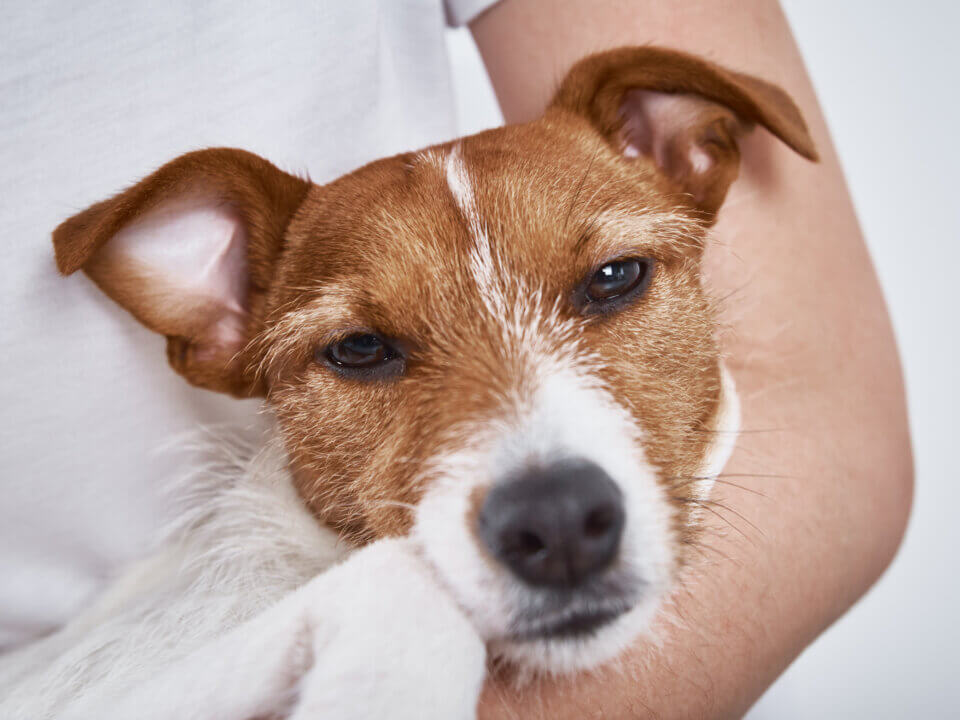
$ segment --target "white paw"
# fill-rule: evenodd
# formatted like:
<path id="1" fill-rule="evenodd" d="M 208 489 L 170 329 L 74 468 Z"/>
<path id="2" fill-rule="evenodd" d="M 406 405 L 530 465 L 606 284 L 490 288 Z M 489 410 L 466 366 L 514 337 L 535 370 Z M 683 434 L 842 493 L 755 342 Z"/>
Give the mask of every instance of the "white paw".
<path id="1" fill-rule="evenodd" d="M 382 540 L 360 551 L 303 589 L 310 598 L 313 632 L 313 663 L 299 684 L 299 693 L 290 717 L 296 719 L 332 717 L 348 720 L 367 718 L 473 718 L 485 671 L 485 646 L 467 619 L 433 578 L 431 571 L 406 539 Z"/>

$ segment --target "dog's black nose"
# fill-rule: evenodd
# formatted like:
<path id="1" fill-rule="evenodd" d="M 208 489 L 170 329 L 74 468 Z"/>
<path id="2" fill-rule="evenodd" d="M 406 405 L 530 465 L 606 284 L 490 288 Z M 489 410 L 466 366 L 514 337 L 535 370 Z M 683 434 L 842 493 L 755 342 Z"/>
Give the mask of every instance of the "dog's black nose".
<path id="1" fill-rule="evenodd" d="M 588 461 L 570 460 L 526 471 L 521 477 L 496 486 L 488 494 L 478 515 L 478 525 L 481 538 L 494 556 L 530 585 L 572 588 L 608 567 L 614 559 L 619 548 L 625 517 L 621 493 L 618 487 L 600 467 Z"/>

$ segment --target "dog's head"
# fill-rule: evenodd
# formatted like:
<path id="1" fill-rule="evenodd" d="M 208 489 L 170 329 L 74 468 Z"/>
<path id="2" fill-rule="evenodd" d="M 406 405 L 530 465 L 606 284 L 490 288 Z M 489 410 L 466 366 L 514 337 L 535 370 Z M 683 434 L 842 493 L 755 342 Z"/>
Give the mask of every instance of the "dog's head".
<path id="1" fill-rule="evenodd" d="M 789 97 L 773 86 L 679 53 L 652 48 L 625 48 L 590 57 L 571 69 L 542 119 L 375 162 L 325 186 L 315 186 L 240 150 L 212 149 L 181 156 L 123 193 L 64 222 L 53 234 L 58 264 L 64 274 L 82 268 L 106 293 L 166 339 L 170 364 L 195 385 L 240 396 L 264 395 L 278 418 L 298 488 L 309 509 L 356 543 L 408 532 L 497 653 L 532 667 L 565 670 L 592 665 L 620 650 L 648 620 L 686 556 L 685 548 L 696 530 L 696 512 L 729 448 L 737 408 L 718 355 L 713 309 L 700 284 L 700 263 L 706 234 L 739 167 L 738 137 L 753 123 L 761 124 L 806 158 L 816 156 L 802 119 Z"/>

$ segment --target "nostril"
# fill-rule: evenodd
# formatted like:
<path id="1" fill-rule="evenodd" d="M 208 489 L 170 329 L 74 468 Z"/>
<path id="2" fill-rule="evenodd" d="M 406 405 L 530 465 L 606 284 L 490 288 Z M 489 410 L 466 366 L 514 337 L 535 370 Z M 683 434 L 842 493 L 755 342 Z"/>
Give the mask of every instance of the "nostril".
<path id="1" fill-rule="evenodd" d="M 541 537 L 534 533 L 529 531 L 521 531 L 517 536 L 515 549 L 518 553 L 528 557 L 537 555 L 545 550 L 546 546 Z"/>
<path id="2" fill-rule="evenodd" d="M 586 516 L 583 523 L 582 530 L 584 536 L 590 539 L 600 539 L 608 535 L 614 528 L 617 523 L 619 515 L 617 509 L 612 505 L 607 504 L 596 508 L 589 512 Z"/>
<path id="3" fill-rule="evenodd" d="M 547 552 L 547 543 L 543 537 L 532 530 L 513 527 L 507 527 L 501 534 L 499 540 L 495 545 L 500 555 L 508 555 L 518 561 L 526 563 L 536 559 Z"/>

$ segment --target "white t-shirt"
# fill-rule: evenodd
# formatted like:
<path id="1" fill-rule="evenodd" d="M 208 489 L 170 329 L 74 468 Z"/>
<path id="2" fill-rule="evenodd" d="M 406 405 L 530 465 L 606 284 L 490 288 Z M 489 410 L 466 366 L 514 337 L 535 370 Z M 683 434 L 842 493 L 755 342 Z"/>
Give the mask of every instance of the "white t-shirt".
<path id="1" fill-rule="evenodd" d="M 99 292 L 81 272 L 64 280 L 55 271 L 50 233 L 62 220 L 131 184 L 180 153 L 208 146 L 236 146 L 262 155 L 279 166 L 322 183 L 375 158 L 449 139 L 457 133 L 443 35 L 446 23 L 463 25 L 495 0 L 322 0 L 261 3 L 251 0 L 168 0 L 153 3 L 37 0 L 6 4 L 0 11 L 0 215 L 4 263 L 0 264 L 0 409 L 0 651 L 56 628 L 88 600 L 123 563 L 143 552 L 165 519 L 160 489 L 184 470 L 182 457 L 157 451 L 172 438 L 199 425 L 252 418 L 258 406 L 190 387 L 167 367 L 163 339 L 147 331 Z"/>

